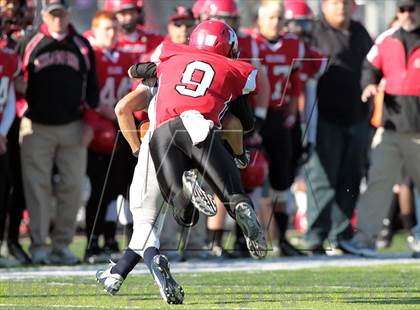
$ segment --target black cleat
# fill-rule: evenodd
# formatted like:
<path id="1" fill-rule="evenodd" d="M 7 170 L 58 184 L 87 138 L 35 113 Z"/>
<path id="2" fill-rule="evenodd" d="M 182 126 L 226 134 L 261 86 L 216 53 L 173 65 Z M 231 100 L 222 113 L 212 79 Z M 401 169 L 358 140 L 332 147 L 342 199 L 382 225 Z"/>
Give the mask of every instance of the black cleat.
<path id="1" fill-rule="evenodd" d="M 32 261 L 30 257 L 28 255 L 23 249 L 21 245 L 16 241 L 9 241 L 7 244 L 8 250 L 10 255 L 11 255 L 19 262 L 24 265 L 27 265 L 32 263 Z"/>
<path id="2" fill-rule="evenodd" d="M 251 256 L 258 259 L 263 258 L 267 255 L 267 245 L 263 229 L 262 228 L 257 219 L 256 213 L 250 204 L 246 202 L 242 202 L 237 204 L 235 208 L 236 216 L 236 220 L 241 229 L 246 240 L 247 246 Z"/>
<path id="3" fill-rule="evenodd" d="M 184 172 L 182 180 L 183 182 L 183 187 L 184 191 L 188 197 L 191 197 L 191 201 L 195 208 L 207 216 L 215 216 L 217 212 L 216 205 L 212 196 L 204 191 L 201 187 L 198 181 L 198 175 L 196 170 L 190 170 Z"/>
<path id="4" fill-rule="evenodd" d="M 169 304 L 182 304 L 184 297 L 184 292 L 181 286 L 175 281 L 170 272 L 168 259 L 163 255 L 156 255 L 153 259 L 151 266 L 151 271 L 156 283 L 160 289 L 160 293 L 163 299 Z"/>
<path id="5" fill-rule="evenodd" d="M 279 248 L 282 256 L 288 257 L 299 256 L 305 256 L 305 254 L 298 249 L 289 242 L 288 240 L 284 239 L 279 241 Z"/>

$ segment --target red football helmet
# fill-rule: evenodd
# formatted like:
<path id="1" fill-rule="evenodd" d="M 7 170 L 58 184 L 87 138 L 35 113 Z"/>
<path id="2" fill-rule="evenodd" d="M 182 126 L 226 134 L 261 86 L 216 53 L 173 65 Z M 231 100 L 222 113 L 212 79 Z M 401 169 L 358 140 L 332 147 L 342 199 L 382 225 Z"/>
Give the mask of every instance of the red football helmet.
<path id="1" fill-rule="evenodd" d="M 256 149 L 250 151 L 250 162 L 247 168 L 240 171 L 242 183 L 244 187 L 248 192 L 254 190 L 254 189 L 263 185 L 267 177 L 268 173 L 268 163 L 266 158 L 264 154 L 261 150 L 254 150 Z"/>
<path id="2" fill-rule="evenodd" d="M 235 31 L 229 26 L 225 23 L 221 21 L 215 20 L 208 20 L 203 22 L 202 22 L 195 28 L 190 37 L 189 45 L 197 48 L 203 50 L 216 53 L 228 57 L 233 58 L 237 58 L 239 54 L 238 47 L 238 40 Z"/>
<path id="3" fill-rule="evenodd" d="M 90 149 L 95 152 L 105 154 L 111 154 L 113 150 L 116 138 L 116 129 L 113 121 L 105 118 L 101 117 L 95 126 L 94 131 L 94 137 L 92 141 L 89 146 L 89 150 Z"/>
<path id="4" fill-rule="evenodd" d="M 305 0 L 287 0 L 284 2 L 284 6 L 285 16 L 286 20 L 305 19 L 313 19 L 314 15 L 311 9 Z"/>
<path id="5" fill-rule="evenodd" d="M 207 15 L 211 17 L 215 16 L 226 17 L 238 17 L 239 13 L 238 12 L 238 8 L 236 2 L 233 0 L 208 0 L 206 4 L 205 8 L 207 11 Z"/>
<path id="6" fill-rule="evenodd" d="M 209 0 L 197 0 L 194 4 L 192 8 L 192 10 L 193 14 L 196 19 L 199 19 L 201 15 L 205 13 L 206 7 Z"/>
<path id="7" fill-rule="evenodd" d="M 141 7 L 142 7 L 143 1 L 144 0 L 105 0 L 104 6 L 104 10 L 115 12 L 118 12 L 123 10 L 132 9 L 137 9 Z"/>

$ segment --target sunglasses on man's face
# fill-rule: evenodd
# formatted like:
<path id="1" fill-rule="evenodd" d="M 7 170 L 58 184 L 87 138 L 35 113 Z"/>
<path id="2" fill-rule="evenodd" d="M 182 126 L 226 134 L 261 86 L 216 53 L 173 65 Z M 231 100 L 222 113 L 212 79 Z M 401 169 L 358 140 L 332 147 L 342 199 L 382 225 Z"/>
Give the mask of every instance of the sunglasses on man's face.
<path id="1" fill-rule="evenodd" d="M 180 27 L 184 25 L 188 28 L 190 28 L 194 26 L 195 26 L 195 21 L 191 20 L 177 20 L 173 22 L 176 27 Z"/>
<path id="2" fill-rule="evenodd" d="M 413 13 L 415 10 L 416 9 L 415 6 L 402 6 L 404 7 L 400 7 L 399 10 L 400 13 L 404 13 L 406 12 Z"/>

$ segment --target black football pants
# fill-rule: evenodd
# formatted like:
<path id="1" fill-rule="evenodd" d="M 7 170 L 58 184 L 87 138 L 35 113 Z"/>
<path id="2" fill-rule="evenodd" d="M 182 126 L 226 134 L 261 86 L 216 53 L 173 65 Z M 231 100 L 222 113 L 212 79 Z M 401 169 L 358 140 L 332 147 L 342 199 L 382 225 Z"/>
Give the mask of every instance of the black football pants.
<path id="1" fill-rule="evenodd" d="M 235 214 L 234 209 L 237 204 L 245 201 L 251 204 L 250 200 L 246 195 L 241 183 L 239 171 L 235 165 L 233 159 L 222 143 L 218 132 L 213 129 L 203 142 L 193 146 L 191 139 L 183 124 L 181 119 L 178 117 L 164 124 L 154 131 L 150 144 L 151 155 L 154 163 L 160 188 L 163 196 L 166 201 L 174 206 L 190 207 L 190 202 L 183 194 L 182 176 L 185 171 L 195 168 L 203 175 L 206 181 L 217 195 L 223 202 L 229 214 L 235 219 Z"/>

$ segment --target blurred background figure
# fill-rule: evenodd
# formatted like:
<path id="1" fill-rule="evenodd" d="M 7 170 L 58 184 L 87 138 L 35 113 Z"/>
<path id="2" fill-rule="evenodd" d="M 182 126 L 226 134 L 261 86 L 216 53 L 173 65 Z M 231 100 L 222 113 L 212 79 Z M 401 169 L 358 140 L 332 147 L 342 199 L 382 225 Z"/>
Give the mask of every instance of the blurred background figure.
<path id="1" fill-rule="evenodd" d="M 88 124 L 83 123 L 84 109 L 97 107 L 99 95 L 95 69 L 94 53 L 88 41 L 78 34 L 70 23 L 69 7 L 66 0 L 44 0 L 42 10 L 42 24 L 38 29 L 24 38 L 18 45 L 19 56 L 23 59 L 22 69 L 28 85 L 26 93 L 28 108 L 22 121 L 20 134 L 22 143 L 21 155 L 25 197 L 30 216 L 31 246 L 32 262 L 43 264 L 77 264 L 80 260 L 68 248 L 74 237 L 77 211 L 80 205 L 83 180 L 86 169 L 86 148 L 93 136 L 92 123 Z M 47 239 L 49 235 L 50 208 L 52 200 L 51 174 L 55 164 L 60 178 L 54 192 L 57 203 L 57 214 L 54 227 L 51 233 L 52 251 L 48 250 Z"/>
<path id="2" fill-rule="evenodd" d="M 359 192 L 360 182 L 367 164 L 367 152 L 370 141 L 370 129 L 368 121 L 369 111 L 369 106 L 360 101 L 361 88 L 360 80 L 363 61 L 372 44 L 372 40 L 363 26 L 359 23 L 351 20 L 352 0 L 322 0 L 322 16 L 314 23 L 311 43 L 330 59 L 326 72 L 320 77 L 317 88 L 318 112 L 316 147 L 305 168 L 307 174 L 308 190 L 308 230 L 305 237 L 306 249 L 314 254 L 325 254 L 324 242 L 327 238 L 329 242 L 328 247 L 336 248 L 339 240 L 348 238 L 352 236 L 352 229 L 350 222 Z"/>
<path id="3" fill-rule="evenodd" d="M 162 41 L 162 36 L 155 32 L 144 28 L 140 23 L 144 15 L 142 10 L 143 0 L 105 0 L 104 9 L 115 13 L 119 26 L 118 47 L 122 50 L 132 55 L 133 59 L 133 63 L 139 61 L 140 57 L 156 48 Z"/>
<path id="4" fill-rule="evenodd" d="M 16 111 L 16 99 L 14 85 L 14 80 L 20 72 L 20 62 L 18 57 L 14 51 L 4 47 L 0 49 L 0 135 L 0 246 L 3 241 L 5 230 L 6 219 L 10 205 L 10 197 L 9 193 L 13 180 L 12 172 L 10 168 L 11 159 L 9 158 L 8 143 L 7 135 L 15 117 Z M 17 264 L 20 262 L 9 260 L 0 256 L 0 267 L 9 267 Z"/>
<path id="5" fill-rule="evenodd" d="M 305 56 L 301 60 L 300 77 L 302 92 L 298 99 L 298 107 L 301 123 L 297 123 L 294 127 L 292 138 L 294 139 L 293 146 L 302 148 L 302 155 L 299 161 L 299 167 L 307 163 L 316 145 L 316 134 L 318 115 L 318 110 L 316 94 L 318 78 L 324 73 L 327 66 L 328 60 L 320 51 L 311 45 L 314 20 L 314 14 L 305 0 L 288 0 L 284 2 L 285 18 L 285 31 L 293 34 L 300 38 L 305 44 Z M 305 174 L 301 170 L 293 185 L 292 190 L 294 197 L 294 201 L 297 208 L 295 222 L 299 231 L 305 233 L 307 229 L 307 190 L 305 182 Z M 302 130 L 300 135 L 298 125 Z M 310 250 L 308 254 L 313 254 Z"/>
<path id="6" fill-rule="evenodd" d="M 389 210 L 389 203 L 392 199 L 392 189 L 401 177 L 403 167 L 406 175 L 412 179 L 418 189 L 420 185 L 420 139 L 420 91 L 419 87 L 420 49 L 418 43 L 420 36 L 420 0 L 397 0 L 397 15 L 400 27 L 392 28 L 380 35 L 367 56 L 364 66 L 362 83 L 364 88 L 361 98 L 365 102 L 379 92 L 378 85 L 382 78 L 385 82 L 383 113 L 381 127 L 377 130 L 372 147 L 372 163 L 369 169 L 368 187 L 366 192 L 361 196 L 357 206 L 358 212 L 357 233 L 351 240 L 342 242 L 342 247 L 350 253 L 365 255 L 375 255 L 375 240 L 381 228 L 381 222 Z M 420 256 L 420 226 L 417 220 L 417 226 L 412 229 L 407 241 L 415 256 Z"/>
<path id="7" fill-rule="evenodd" d="M 10 160 L 10 170 L 12 177 L 12 181 L 10 191 L 10 198 L 7 210 L 8 219 L 7 238 L 7 247 L 9 254 L 22 264 L 28 264 L 32 261 L 20 244 L 19 237 L 19 230 L 23 216 L 23 213 L 26 207 L 24 197 L 22 181 L 20 152 L 19 135 L 20 122 L 23 114 L 26 108 L 26 102 L 23 95 L 26 89 L 26 83 L 21 75 L 14 80 L 16 92 L 16 116 L 13 121 L 7 135 L 8 145 L 8 152 Z M 0 12 L 0 46 L 13 49 L 15 48 L 17 43 L 27 32 L 31 31 L 34 14 L 34 1 L 15 1 L 8 0 L 2 2 Z"/>
<path id="8" fill-rule="evenodd" d="M 269 163 L 269 173 L 271 208 L 266 210 L 265 223 L 268 229 L 273 247 L 273 251 L 285 256 L 299 256 L 304 254 L 289 242 L 286 236 L 289 224 L 289 218 L 288 201 L 290 190 L 297 172 L 298 161 L 302 154 L 301 135 L 298 107 L 298 98 L 301 93 L 300 71 L 301 67 L 301 61 L 305 54 L 305 45 L 298 37 L 284 33 L 284 8 L 281 2 L 275 1 L 263 1 L 258 10 L 258 17 L 257 22 L 258 30 L 256 34 L 257 44 L 253 54 L 253 62 L 260 63 L 266 68 L 269 80 L 271 92 L 267 116 L 261 128 L 261 135 Z"/>
<path id="9" fill-rule="evenodd" d="M 89 146 L 87 172 L 91 185 L 91 195 L 86 207 L 86 229 L 87 245 L 84 257 L 85 262 L 93 263 L 106 262 L 120 251 L 115 237 L 116 233 L 116 221 L 106 221 L 107 208 L 110 202 L 117 198 L 119 185 L 115 183 L 120 179 L 116 176 L 123 172 L 114 169 L 116 162 L 112 162 L 111 169 L 108 171 L 115 146 L 117 131 L 116 117 L 114 109 L 116 103 L 131 90 L 132 84 L 126 73 L 128 69 L 132 64 L 132 57 L 127 53 L 117 49 L 118 27 L 117 20 L 114 13 L 109 11 L 98 11 L 92 21 L 92 32 L 93 37 L 92 44 L 95 54 L 96 68 L 100 91 L 100 101 L 98 111 L 98 121 L 95 125 L 95 135 Z M 104 246 L 100 247 L 99 238 L 102 234 L 104 238 Z"/>
<path id="10" fill-rule="evenodd" d="M 163 37 L 155 32 L 147 29 L 138 22 L 144 17 L 143 6 L 143 2 L 138 0 L 105 0 L 103 8 L 114 13 L 117 19 L 118 25 L 117 49 L 131 56 L 133 65 L 141 60 L 146 60 L 163 39 Z M 106 228 L 110 235 L 115 234 L 118 218 L 125 228 L 126 244 L 128 244 L 132 233 L 132 225 L 131 214 L 128 207 L 128 190 L 133 176 L 136 160 L 132 155 L 128 144 L 122 136 L 123 135 L 117 135 L 117 147 L 112 164 L 112 169 L 117 172 L 114 175 L 117 194 L 115 198 L 108 206 L 107 211 L 105 216 Z M 118 243 L 114 243 L 107 251 L 116 254 L 119 252 Z M 140 117 L 139 122 L 144 121 Z"/>

